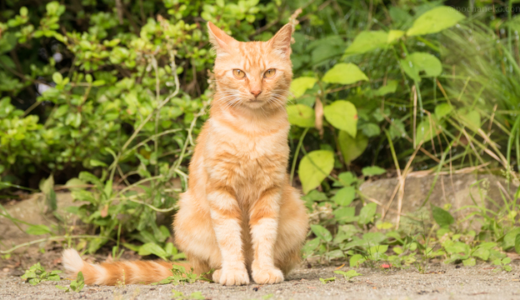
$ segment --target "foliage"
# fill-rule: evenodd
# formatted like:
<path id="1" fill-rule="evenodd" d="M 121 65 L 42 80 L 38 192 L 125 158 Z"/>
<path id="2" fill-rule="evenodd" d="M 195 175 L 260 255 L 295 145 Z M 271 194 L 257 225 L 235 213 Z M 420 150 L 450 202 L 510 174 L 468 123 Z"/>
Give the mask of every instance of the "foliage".
<path id="1" fill-rule="evenodd" d="M 179 291 L 173 290 L 172 291 L 173 295 L 173 299 L 183 299 L 181 300 L 188 299 L 205 299 L 207 298 L 203 296 L 201 292 L 194 292 L 189 295 L 183 295 L 185 294 Z"/>
<path id="2" fill-rule="evenodd" d="M 172 267 L 172 276 L 167 277 L 167 278 L 160 281 L 151 285 L 166 284 L 172 284 L 176 285 L 186 283 L 193 283 L 200 280 L 210 281 L 203 276 L 208 275 L 204 274 L 198 275 L 193 273 L 193 268 L 187 271 L 185 267 L 180 265 L 175 265 L 175 263 Z"/>
<path id="3" fill-rule="evenodd" d="M 204 23 L 210 20 L 240 40 L 268 40 L 298 7 L 304 8 L 295 31 L 292 58 L 294 74 L 287 111 L 291 125 L 291 184 L 302 186 L 303 198 L 312 218 L 311 235 L 303 249 L 304 255 L 349 261 L 351 267 L 389 261 L 393 267 L 419 266 L 430 259 L 439 258 L 448 263 L 476 264 L 478 260 L 496 263 L 506 270 L 505 251 L 520 250 L 517 198 L 504 200 L 505 205 L 494 212 L 475 204 L 473 217 L 483 222 L 480 232 L 461 230 L 449 207 L 430 206 L 426 223 L 416 224 L 422 231 L 385 221 L 373 199 L 367 199 L 359 189 L 363 182 L 413 169 L 437 173 L 470 167 L 501 173 L 509 180 L 518 180 L 518 162 L 520 158 L 520 83 L 520 55 L 515 34 L 520 28 L 520 17 L 512 15 L 512 1 L 507 15 L 497 14 L 487 1 L 475 1 L 478 13 L 470 9 L 467 15 L 438 1 L 400 1 L 391 5 L 361 1 L 312 1 L 204 0 L 124 1 L 119 8 L 113 0 L 89 0 L 69 6 L 54 2 L 23 6 L 11 0 L 0 14 L 0 187 L 10 198 L 21 185 L 43 191 L 48 209 L 58 219 L 55 190 L 59 184 L 68 189 L 81 206 L 66 208 L 86 225 L 65 232 L 38 224 L 28 228 L 28 234 L 67 235 L 69 244 L 76 230 L 86 231 L 98 238 L 76 237 L 75 247 L 93 253 L 105 245 L 112 246 L 114 258 L 122 254 L 121 245 L 142 254 L 173 260 L 185 258 L 169 241 L 169 224 L 158 223 L 162 215 L 174 213 L 178 194 L 186 189 L 188 163 L 193 151 L 194 141 L 208 115 L 214 83 L 210 72 L 215 54 L 210 50 Z"/>
<path id="4" fill-rule="evenodd" d="M 26 269 L 25 273 L 20 277 L 32 285 L 36 285 L 42 282 L 47 281 L 57 281 L 61 280 L 59 275 L 63 272 L 56 270 L 48 272 L 42 267 L 40 263 L 36 263 L 27 270 Z"/>
<path id="5" fill-rule="evenodd" d="M 76 279 L 71 281 L 70 286 L 68 287 L 63 286 L 59 285 L 56 285 L 57 288 L 62 290 L 65 292 L 71 292 L 69 291 L 79 292 L 82 290 L 85 285 L 84 281 L 84 277 L 82 273 L 83 272 L 79 272 Z"/>
<path id="6" fill-rule="evenodd" d="M 355 277 L 362 276 L 362 274 L 357 273 L 355 270 L 343 271 L 338 270 L 333 272 L 337 274 L 343 275 L 346 280 L 349 281 L 353 278 Z"/>

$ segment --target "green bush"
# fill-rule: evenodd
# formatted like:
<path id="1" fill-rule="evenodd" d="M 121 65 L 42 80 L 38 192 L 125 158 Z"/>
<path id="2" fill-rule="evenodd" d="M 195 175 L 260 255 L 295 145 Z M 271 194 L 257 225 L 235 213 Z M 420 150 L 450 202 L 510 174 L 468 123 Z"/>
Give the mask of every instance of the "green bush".
<path id="1" fill-rule="evenodd" d="M 520 156 L 520 100 L 518 36 L 520 18 L 512 14 L 496 15 L 478 0 L 479 12 L 466 15 L 437 1 L 401 1 L 395 6 L 378 2 L 373 6 L 364 1 L 229 1 L 195 0 L 136 1 L 87 0 L 72 4 L 21 5 L 9 0 L 0 14 L 0 189 L 11 194 L 15 185 L 37 188 L 40 181 L 51 208 L 55 198 L 48 187 L 55 181 L 68 186 L 76 199 L 87 203 L 78 208 L 71 208 L 99 237 L 88 245 L 92 253 L 111 239 L 142 242 L 141 248 L 125 243 L 129 248 L 163 257 L 175 257 L 178 253 L 167 241 L 169 229 L 156 223 L 156 213 L 174 211 L 177 193 L 185 189 L 187 167 L 197 133 L 207 116 L 214 86 L 210 71 L 215 57 L 208 44 L 205 23 L 210 20 L 240 40 L 266 40 L 287 21 L 297 8 L 304 8 L 294 35 L 292 60 L 295 75 L 287 108 L 292 127 L 290 137 L 292 153 L 290 173 L 294 184 L 301 185 L 310 211 L 330 210 L 335 217 L 325 221 L 329 227 L 356 225 L 356 231 L 366 232 L 375 225 L 375 204 L 368 204 L 356 216 L 354 206 L 364 200 L 358 189 L 364 177 L 381 176 L 389 168 L 408 173 L 411 169 L 437 171 L 488 164 L 488 168 L 499 168 L 505 175 L 516 179 L 514 168 Z M 514 226 L 513 222 L 495 232 L 494 240 Z M 335 247 L 343 241 L 331 237 L 321 239 Z M 320 244 L 317 239 L 305 250 L 312 254 Z M 315 227 L 314 234 L 319 237 L 320 228 Z"/>

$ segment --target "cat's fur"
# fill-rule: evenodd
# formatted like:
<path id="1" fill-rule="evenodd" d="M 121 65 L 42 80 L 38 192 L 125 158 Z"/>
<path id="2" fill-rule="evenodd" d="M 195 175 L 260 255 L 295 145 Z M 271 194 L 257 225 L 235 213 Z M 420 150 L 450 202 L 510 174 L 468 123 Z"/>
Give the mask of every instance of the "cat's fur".
<path id="1" fill-rule="evenodd" d="M 248 284 L 251 276 L 256 283 L 262 284 L 283 282 L 284 276 L 300 262 L 300 250 L 308 229 L 308 219 L 298 191 L 290 185 L 287 171 L 289 155 L 288 134 L 290 128 L 285 107 L 285 103 L 292 77 L 292 65 L 290 60 L 292 25 L 285 25 L 269 42 L 238 42 L 211 23 L 208 23 L 211 41 L 217 53 L 214 70 L 217 86 L 210 113 L 210 117 L 198 138 L 196 147 L 189 169 L 190 178 L 188 191 L 180 196 L 178 212 L 173 225 L 177 247 L 185 253 L 195 273 L 201 274 L 214 269 L 213 280 L 224 285 L 237 285 Z M 63 258 L 65 268 L 74 273 L 82 270 L 87 284 L 114 284 L 124 276 L 126 283 L 152 282 L 161 280 L 170 275 L 171 264 L 163 262 L 122 262 L 93 265 L 83 262 L 75 250 L 65 250 Z M 275 69 L 274 77 L 265 78 L 266 70 Z M 243 78 L 237 78 L 235 68 L 246 73 Z"/>

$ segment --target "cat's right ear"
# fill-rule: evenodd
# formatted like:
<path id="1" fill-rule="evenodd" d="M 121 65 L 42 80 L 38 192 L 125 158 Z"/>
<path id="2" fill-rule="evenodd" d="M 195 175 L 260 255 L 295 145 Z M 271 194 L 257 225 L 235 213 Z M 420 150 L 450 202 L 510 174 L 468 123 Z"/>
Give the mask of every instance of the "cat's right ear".
<path id="1" fill-rule="evenodd" d="M 227 34 L 222 30 L 216 26 L 212 22 L 208 22 L 209 36 L 210 41 L 217 52 L 217 56 L 225 55 L 226 54 L 230 54 L 238 46 L 238 42 L 233 38 Z"/>

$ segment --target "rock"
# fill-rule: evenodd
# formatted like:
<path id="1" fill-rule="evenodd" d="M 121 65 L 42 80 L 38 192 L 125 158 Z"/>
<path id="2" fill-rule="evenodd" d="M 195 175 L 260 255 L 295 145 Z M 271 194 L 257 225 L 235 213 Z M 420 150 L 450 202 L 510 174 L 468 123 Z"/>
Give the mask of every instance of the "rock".
<path id="1" fill-rule="evenodd" d="M 11 217 L 23 222 L 17 222 L 18 228 L 12 221 L 5 217 L 0 215 L 0 249 L 4 251 L 19 244 L 51 236 L 49 234 L 36 236 L 25 233 L 29 225 L 22 223 L 24 222 L 36 225 L 45 225 L 52 229 L 52 226 L 58 225 L 58 221 L 51 213 L 45 213 L 46 206 L 45 203 L 45 198 L 42 193 L 32 195 L 29 199 L 17 202 L 11 205 L 7 204 L 4 207 Z M 73 205 L 78 206 L 82 203 L 74 203 L 70 193 L 56 193 L 57 203 L 57 212 L 66 219 L 76 218 L 73 214 L 66 212 L 65 208 Z M 44 245 L 35 245 L 37 247 Z M 24 248 L 19 249 L 24 251 Z"/>
<path id="2" fill-rule="evenodd" d="M 455 174 L 451 175 L 439 175 L 436 183 L 433 187 L 431 194 L 427 203 L 421 208 L 429 193 L 435 179 L 435 175 L 416 176 L 410 175 L 406 178 L 402 207 L 401 222 L 406 222 L 412 220 L 422 222 L 431 225 L 430 203 L 441 208 L 448 204 L 452 205 L 449 211 L 464 228 L 479 229 L 481 224 L 479 218 L 467 217 L 472 213 L 480 210 L 476 207 L 485 208 L 497 212 L 504 208 L 504 199 L 509 203 L 513 201 L 514 195 L 518 187 L 518 183 L 508 183 L 503 177 L 487 174 Z M 360 190 L 364 196 L 381 202 L 383 206 L 378 206 L 378 213 L 383 214 L 384 208 L 386 208 L 398 183 L 398 178 L 391 178 L 362 183 Z M 398 192 L 389 208 L 385 220 L 396 223 L 398 204 Z"/>

